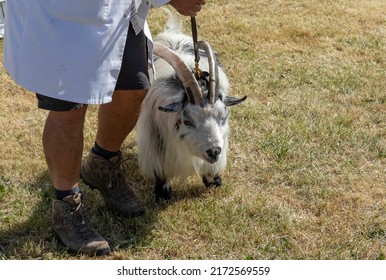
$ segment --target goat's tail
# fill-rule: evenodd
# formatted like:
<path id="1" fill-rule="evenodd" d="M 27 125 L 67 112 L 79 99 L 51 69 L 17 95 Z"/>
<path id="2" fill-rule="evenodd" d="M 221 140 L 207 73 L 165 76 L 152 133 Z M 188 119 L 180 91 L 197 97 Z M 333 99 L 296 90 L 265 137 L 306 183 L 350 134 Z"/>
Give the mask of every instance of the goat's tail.
<path id="1" fill-rule="evenodd" d="M 178 33 L 182 33 L 183 29 L 182 20 L 174 13 L 169 9 L 164 7 L 165 8 L 161 8 L 168 14 L 168 20 L 166 24 L 164 32 L 165 31 L 169 31 Z"/>

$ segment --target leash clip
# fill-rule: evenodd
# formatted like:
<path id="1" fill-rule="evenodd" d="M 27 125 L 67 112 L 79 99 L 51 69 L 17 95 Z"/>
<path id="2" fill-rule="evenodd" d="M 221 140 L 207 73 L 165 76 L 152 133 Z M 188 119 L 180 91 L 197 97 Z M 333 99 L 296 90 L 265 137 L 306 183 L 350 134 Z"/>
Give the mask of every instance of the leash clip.
<path id="1" fill-rule="evenodd" d="M 199 67 L 199 63 L 197 62 L 195 62 L 195 67 L 194 74 L 197 80 L 199 80 L 202 74 L 202 71 Z"/>

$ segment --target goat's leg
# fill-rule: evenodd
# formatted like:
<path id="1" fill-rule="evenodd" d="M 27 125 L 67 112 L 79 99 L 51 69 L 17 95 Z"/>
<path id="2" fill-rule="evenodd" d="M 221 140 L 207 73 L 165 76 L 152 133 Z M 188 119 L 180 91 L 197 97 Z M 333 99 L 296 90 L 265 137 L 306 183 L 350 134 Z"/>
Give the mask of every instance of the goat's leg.
<path id="1" fill-rule="evenodd" d="M 219 187 L 223 184 L 222 183 L 221 175 L 224 171 L 226 166 L 227 152 L 227 145 L 225 145 L 223 151 L 221 152 L 219 160 L 215 163 L 214 164 L 204 163 L 200 171 L 201 176 L 203 184 L 207 187 L 212 187 L 210 186 Z"/>
<path id="2" fill-rule="evenodd" d="M 205 186 L 208 187 L 214 186 L 216 187 L 220 187 L 222 185 L 221 176 L 219 175 L 212 176 L 204 175 L 202 177 L 202 181 Z"/>
<path id="3" fill-rule="evenodd" d="M 172 195 L 172 191 L 170 185 L 165 178 L 161 178 L 157 176 L 155 184 L 155 187 L 154 192 L 156 201 L 158 201 L 161 199 L 167 200 L 171 199 Z"/>

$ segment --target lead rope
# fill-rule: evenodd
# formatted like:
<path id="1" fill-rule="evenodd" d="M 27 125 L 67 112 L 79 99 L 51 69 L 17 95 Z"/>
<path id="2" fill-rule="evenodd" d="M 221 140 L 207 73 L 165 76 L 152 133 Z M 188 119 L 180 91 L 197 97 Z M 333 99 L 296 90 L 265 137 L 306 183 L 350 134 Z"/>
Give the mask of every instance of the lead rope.
<path id="1" fill-rule="evenodd" d="M 197 26 L 195 17 L 191 17 L 191 27 L 192 31 L 193 43 L 195 55 L 195 67 L 194 74 L 197 80 L 199 79 L 202 73 L 201 69 L 199 67 L 199 63 L 200 59 L 198 46 L 197 42 L 198 42 L 197 30 Z"/>

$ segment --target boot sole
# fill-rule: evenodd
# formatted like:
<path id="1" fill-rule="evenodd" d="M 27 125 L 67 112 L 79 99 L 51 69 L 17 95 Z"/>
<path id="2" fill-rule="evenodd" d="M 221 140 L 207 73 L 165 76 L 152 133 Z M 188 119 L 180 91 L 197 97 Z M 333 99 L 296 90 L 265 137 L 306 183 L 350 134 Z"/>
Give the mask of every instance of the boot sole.
<path id="1" fill-rule="evenodd" d="M 69 248 L 62 240 L 58 234 L 54 230 L 54 236 L 62 247 L 68 252 L 74 255 L 82 254 L 92 256 L 99 256 L 108 255 L 110 252 L 111 254 L 111 248 L 97 249 L 94 253 L 88 252 L 82 252 L 81 249 L 77 250 Z"/>

